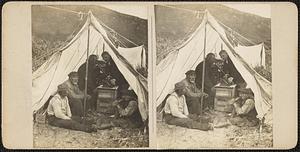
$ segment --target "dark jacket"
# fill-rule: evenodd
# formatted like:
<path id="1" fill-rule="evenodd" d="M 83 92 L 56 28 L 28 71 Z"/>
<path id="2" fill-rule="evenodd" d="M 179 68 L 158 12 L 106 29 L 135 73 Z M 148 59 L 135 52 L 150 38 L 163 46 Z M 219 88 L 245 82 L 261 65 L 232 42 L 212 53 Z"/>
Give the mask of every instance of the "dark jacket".
<path id="1" fill-rule="evenodd" d="M 210 63 L 206 61 L 205 67 L 204 88 L 204 92 L 205 92 L 209 93 L 212 87 L 216 85 L 219 82 L 220 78 L 220 74 L 215 66 L 213 66 L 213 63 Z M 198 64 L 195 70 L 196 74 L 196 85 L 198 88 L 202 88 L 202 76 L 203 66 L 203 62 L 202 62 Z"/>
<path id="2" fill-rule="evenodd" d="M 87 88 L 87 92 L 90 96 L 91 95 L 93 94 L 93 90 L 97 87 L 96 79 L 97 75 L 97 70 L 95 66 L 91 65 L 89 65 L 88 70 Z M 80 90 L 84 92 L 85 88 L 85 84 L 86 68 L 86 63 L 85 63 L 81 65 L 78 70 L 79 79 L 78 83 L 79 87 Z"/>
<path id="3" fill-rule="evenodd" d="M 226 74 L 228 74 L 232 77 L 235 79 L 233 80 L 236 84 L 245 83 L 245 82 L 241 75 L 235 67 L 233 63 L 229 57 L 228 57 L 227 61 L 224 61 L 223 70 Z"/>

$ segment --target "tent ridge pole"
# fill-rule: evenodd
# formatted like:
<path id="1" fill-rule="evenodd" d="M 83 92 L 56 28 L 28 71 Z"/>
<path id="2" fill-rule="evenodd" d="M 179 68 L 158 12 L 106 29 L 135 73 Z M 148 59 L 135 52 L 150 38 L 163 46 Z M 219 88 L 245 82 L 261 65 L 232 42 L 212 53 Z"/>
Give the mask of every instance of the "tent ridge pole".
<path id="1" fill-rule="evenodd" d="M 83 112 L 83 116 L 86 117 L 86 110 L 87 94 L 87 90 L 88 84 L 87 86 L 88 74 L 88 70 L 89 66 L 87 65 L 89 65 L 88 61 L 89 55 L 89 45 L 90 31 L 91 15 L 91 13 L 89 13 L 88 20 L 89 24 L 88 25 L 88 30 L 87 43 L 86 58 L 87 56 L 86 60 L 86 64 L 85 79 L 85 83 L 84 98 Z"/>
<path id="2" fill-rule="evenodd" d="M 205 71 L 205 64 L 206 48 L 206 39 L 207 33 L 206 29 L 207 31 L 206 26 L 208 21 L 207 18 L 208 20 L 207 15 L 207 9 L 205 12 L 205 18 L 206 22 L 205 20 L 204 31 L 204 46 L 203 57 L 203 61 L 202 76 L 202 84 L 201 88 L 202 86 L 201 90 L 202 94 L 201 97 L 200 106 L 201 110 L 200 108 L 200 114 L 203 114 L 203 106 L 204 94 L 203 96 L 204 91 Z"/>

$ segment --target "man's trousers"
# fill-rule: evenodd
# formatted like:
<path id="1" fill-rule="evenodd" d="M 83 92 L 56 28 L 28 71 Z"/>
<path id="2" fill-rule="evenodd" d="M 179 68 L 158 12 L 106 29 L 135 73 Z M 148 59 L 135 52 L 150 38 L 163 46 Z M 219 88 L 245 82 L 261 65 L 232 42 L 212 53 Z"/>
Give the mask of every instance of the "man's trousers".
<path id="1" fill-rule="evenodd" d="M 210 128 L 210 124 L 209 126 L 208 122 L 201 122 L 201 123 L 197 121 L 190 118 L 179 118 L 175 117 L 170 114 L 164 114 L 164 118 L 166 123 L 170 125 L 174 125 L 184 127 L 193 129 L 197 129 L 205 131 L 208 131 Z"/>
<path id="2" fill-rule="evenodd" d="M 83 124 L 83 119 L 79 118 L 81 117 L 71 116 L 73 117 L 69 120 L 61 119 L 54 116 L 48 116 L 48 121 L 49 125 L 57 127 L 61 127 L 62 128 L 74 130 L 88 132 L 92 132 L 92 129 L 91 124 L 86 124 L 88 125 Z"/>

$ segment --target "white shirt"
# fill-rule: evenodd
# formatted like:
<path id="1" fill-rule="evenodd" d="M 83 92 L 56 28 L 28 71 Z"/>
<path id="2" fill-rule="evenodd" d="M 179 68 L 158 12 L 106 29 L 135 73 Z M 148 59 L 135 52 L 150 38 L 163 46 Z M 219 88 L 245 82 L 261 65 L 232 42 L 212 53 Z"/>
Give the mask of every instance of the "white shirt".
<path id="1" fill-rule="evenodd" d="M 186 102 L 185 96 L 183 95 L 179 97 L 176 92 L 174 92 L 167 98 L 166 103 L 164 109 L 164 110 L 166 114 L 170 114 L 174 116 L 174 117 L 183 118 L 189 118 L 187 117 L 189 114 Z"/>
<path id="2" fill-rule="evenodd" d="M 72 116 L 70 108 L 69 103 L 67 96 L 63 98 L 57 93 L 50 101 L 48 106 L 47 111 L 48 115 L 55 115 L 55 117 L 63 119 L 70 119 L 71 115 Z"/>

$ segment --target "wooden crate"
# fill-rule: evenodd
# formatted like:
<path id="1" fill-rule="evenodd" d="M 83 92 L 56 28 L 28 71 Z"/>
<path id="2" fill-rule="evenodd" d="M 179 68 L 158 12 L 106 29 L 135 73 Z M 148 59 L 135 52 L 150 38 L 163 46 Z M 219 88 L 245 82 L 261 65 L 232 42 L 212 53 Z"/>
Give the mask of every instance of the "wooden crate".
<path id="1" fill-rule="evenodd" d="M 220 86 L 219 84 L 215 86 L 216 93 L 215 97 L 218 98 L 232 98 L 236 96 L 236 85 L 228 86 Z"/>
<path id="2" fill-rule="evenodd" d="M 115 100 L 117 96 L 117 88 L 100 87 L 99 87 L 97 88 L 98 98 L 99 99 L 108 99 Z"/>
<path id="3" fill-rule="evenodd" d="M 114 112 L 115 108 L 112 105 L 112 103 L 115 99 L 116 101 L 117 93 L 117 88 L 116 88 L 98 87 L 97 90 L 98 96 L 97 101 L 97 105 L 96 110 L 99 112 L 109 114 L 114 114 Z"/>
<path id="4" fill-rule="evenodd" d="M 214 108 L 216 111 L 227 112 L 232 112 L 233 108 L 233 105 L 231 105 L 227 102 L 231 99 L 230 98 L 228 99 L 221 99 L 215 98 Z"/>
<path id="5" fill-rule="evenodd" d="M 214 108 L 216 111 L 227 112 L 232 112 L 233 108 L 233 105 L 229 104 L 228 101 L 236 97 L 236 85 L 228 86 L 220 86 L 219 84 L 215 86 L 216 92 L 214 103 Z"/>

